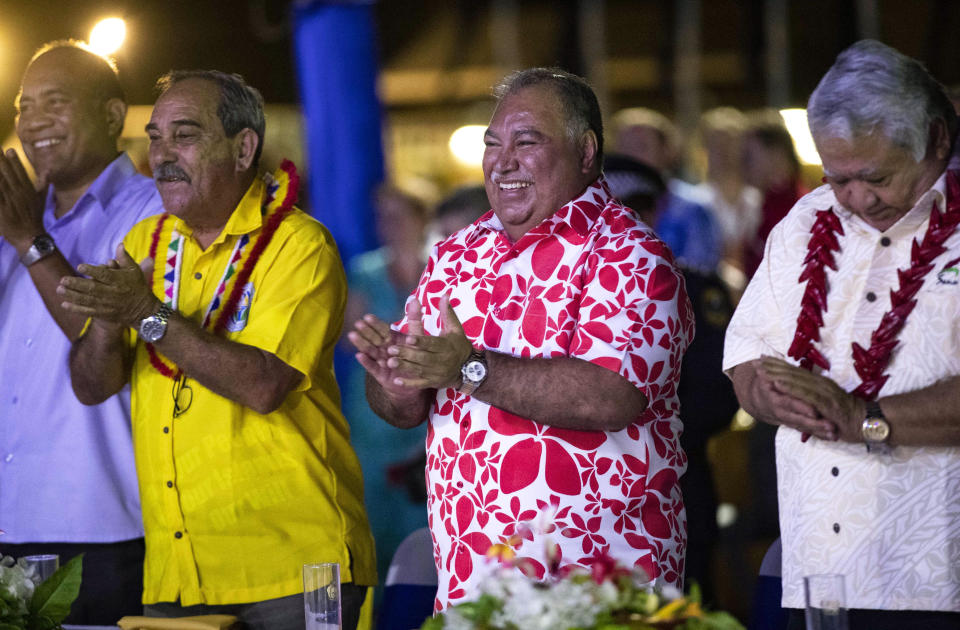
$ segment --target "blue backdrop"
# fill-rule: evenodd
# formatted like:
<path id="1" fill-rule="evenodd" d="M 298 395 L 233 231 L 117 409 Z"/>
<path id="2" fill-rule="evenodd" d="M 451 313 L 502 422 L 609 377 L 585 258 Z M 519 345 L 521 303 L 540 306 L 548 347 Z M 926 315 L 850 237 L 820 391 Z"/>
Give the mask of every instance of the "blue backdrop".
<path id="1" fill-rule="evenodd" d="M 310 212 L 330 229 L 338 244 L 345 264 L 353 255 L 376 247 L 371 193 L 384 175 L 381 129 L 381 110 L 376 91 L 377 66 L 375 36 L 372 2 L 333 2 L 315 1 L 294 3 L 293 16 L 295 53 L 301 101 L 305 118 L 308 164 Z"/>

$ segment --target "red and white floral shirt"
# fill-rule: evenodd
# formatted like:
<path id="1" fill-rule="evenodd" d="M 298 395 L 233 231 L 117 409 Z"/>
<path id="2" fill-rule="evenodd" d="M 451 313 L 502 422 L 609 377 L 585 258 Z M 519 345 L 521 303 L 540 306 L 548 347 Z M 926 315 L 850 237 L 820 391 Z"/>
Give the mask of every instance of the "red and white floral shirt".
<path id="1" fill-rule="evenodd" d="M 440 390 L 430 413 L 427 443 L 428 510 L 439 577 L 438 610 L 471 596 L 480 567 L 491 544 L 508 542 L 542 576 L 546 570 L 545 545 L 552 545 L 560 556 L 560 564 L 585 564 L 593 554 L 604 551 L 625 564 L 641 566 L 656 581 L 680 586 L 687 526 L 678 481 L 687 461 L 677 442 L 681 427 L 676 389 L 682 356 L 694 333 L 694 319 L 681 276 L 667 247 L 628 209 L 612 198 L 602 178 L 512 245 L 492 211 L 435 247 L 415 294 L 424 306 L 424 324 L 427 334 L 440 333 L 439 299 L 447 292 L 466 333 L 476 347 L 523 357 L 575 356 L 620 373 L 644 392 L 650 405 L 628 428 L 614 432 L 565 430 L 535 423 L 449 389 Z"/>

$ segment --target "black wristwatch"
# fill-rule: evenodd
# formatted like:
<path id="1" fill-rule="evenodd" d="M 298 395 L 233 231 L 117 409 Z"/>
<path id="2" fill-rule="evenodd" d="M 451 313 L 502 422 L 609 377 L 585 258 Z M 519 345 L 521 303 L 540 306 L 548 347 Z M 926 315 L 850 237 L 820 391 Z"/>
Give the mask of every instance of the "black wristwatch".
<path id="1" fill-rule="evenodd" d="M 31 246 L 20 258 L 21 263 L 25 266 L 29 266 L 56 252 L 56 246 L 51 236 L 47 234 L 41 234 L 33 239 Z"/>

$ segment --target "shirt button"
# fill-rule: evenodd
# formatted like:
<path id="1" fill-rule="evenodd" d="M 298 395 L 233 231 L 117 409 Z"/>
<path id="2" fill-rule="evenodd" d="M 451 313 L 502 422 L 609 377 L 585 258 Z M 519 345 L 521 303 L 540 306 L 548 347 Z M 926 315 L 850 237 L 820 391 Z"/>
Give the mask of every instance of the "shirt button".
<path id="1" fill-rule="evenodd" d="M 14 454 L 10 453 L 8 453 L 4 458 L 5 463 L 10 463 L 14 458 Z"/>
<path id="2" fill-rule="evenodd" d="M 172 488 L 174 484 L 173 483 L 173 482 L 169 480 L 166 482 L 166 486 L 169 488 Z"/>
<path id="3" fill-rule="evenodd" d="M 885 236 L 880 239 L 880 244 L 885 247 L 889 246 L 891 243 L 891 239 Z"/>
<path id="4" fill-rule="evenodd" d="M 200 280 L 202 277 L 202 273 L 198 272 L 197 271 L 194 275 L 194 277 L 196 280 Z"/>
<path id="5" fill-rule="evenodd" d="M 833 467 L 831 470 L 831 474 L 835 477 L 837 477 L 839 474 L 839 470 L 837 467 Z"/>
<path id="6" fill-rule="evenodd" d="M 498 307 L 494 307 L 492 311 L 495 316 L 499 316 L 501 311 L 501 309 L 497 306 Z"/>
<path id="7" fill-rule="evenodd" d="M 25 346 L 29 348 L 30 347 L 32 346 L 32 338 L 29 338 L 25 340 Z"/>
<path id="8" fill-rule="evenodd" d="M 176 533 L 175 531 L 174 537 L 177 539 L 181 539 L 183 536 L 182 532 L 178 531 Z"/>
<path id="9" fill-rule="evenodd" d="M 835 533 L 839 533 L 840 531 L 840 527 L 839 523 L 834 523 L 833 526 L 833 530 Z"/>
<path id="10" fill-rule="evenodd" d="M 18 404 L 19 400 L 18 396 L 14 396 L 11 401 L 14 405 Z"/>
<path id="11" fill-rule="evenodd" d="M 868 292 L 866 295 L 866 299 L 870 302 L 874 302 L 877 298 L 876 294 L 873 292 Z"/>
<path id="12" fill-rule="evenodd" d="M 169 427 L 165 426 L 163 428 L 163 432 L 165 433 L 169 433 Z"/>

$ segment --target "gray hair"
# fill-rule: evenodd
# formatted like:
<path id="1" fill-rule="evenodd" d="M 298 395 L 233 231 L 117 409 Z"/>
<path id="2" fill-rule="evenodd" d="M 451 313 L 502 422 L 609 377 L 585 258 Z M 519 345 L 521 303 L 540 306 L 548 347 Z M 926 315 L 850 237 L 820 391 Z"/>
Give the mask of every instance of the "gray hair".
<path id="1" fill-rule="evenodd" d="M 212 82 L 218 87 L 220 94 L 220 101 L 216 111 L 227 137 L 233 137 L 247 127 L 256 133 L 258 141 L 252 166 L 257 168 L 262 153 L 265 129 L 264 102 L 259 91 L 246 83 L 241 75 L 213 70 L 176 70 L 167 73 L 159 78 L 156 85 L 159 96 L 175 84 L 188 79 L 200 79 Z"/>
<path id="2" fill-rule="evenodd" d="M 875 40 L 861 40 L 843 51 L 812 93 L 808 105 L 808 121 L 813 138 L 835 137 L 850 141 L 857 137 L 880 131 L 894 144 L 908 150 L 918 163 L 926 155 L 930 134 L 930 126 L 938 118 L 943 120 L 952 139 L 957 126 L 957 116 L 941 85 L 933 78 L 921 63 Z"/>
<path id="3" fill-rule="evenodd" d="M 572 140 L 579 140 L 586 131 L 593 131 L 597 139 L 597 148 L 596 165 L 598 172 L 603 160 L 603 126 L 601 112 L 597 98 L 593 90 L 583 78 L 558 68 L 547 68 L 539 67 L 517 71 L 505 77 L 494 88 L 493 93 L 499 103 L 506 97 L 526 88 L 545 85 L 552 89 L 559 99 L 567 122 L 567 133 Z"/>

